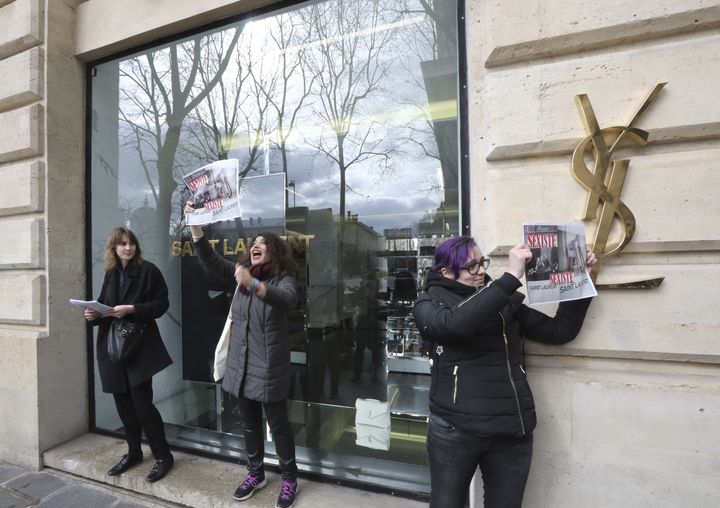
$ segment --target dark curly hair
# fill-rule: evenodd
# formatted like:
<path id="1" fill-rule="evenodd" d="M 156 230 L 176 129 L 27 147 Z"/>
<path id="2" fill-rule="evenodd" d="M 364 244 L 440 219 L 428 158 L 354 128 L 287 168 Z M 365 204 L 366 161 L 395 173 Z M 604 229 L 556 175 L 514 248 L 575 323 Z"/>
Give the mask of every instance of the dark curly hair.
<path id="1" fill-rule="evenodd" d="M 296 276 L 297 274 L 297 266 L 286 243 L 275 233 L 271 231 L 266 231 L 258 234 L 252 239 L 246 253 L 240 259 L 237 263 L 247 267 L 251 267 L 250 250 L 255 241 L 258 237 L 262 237 L 265 241 L 270 257 L 270 261 L 272 265 L 272 272 L 275 277 L 284 272 L 289 272 Z"/>

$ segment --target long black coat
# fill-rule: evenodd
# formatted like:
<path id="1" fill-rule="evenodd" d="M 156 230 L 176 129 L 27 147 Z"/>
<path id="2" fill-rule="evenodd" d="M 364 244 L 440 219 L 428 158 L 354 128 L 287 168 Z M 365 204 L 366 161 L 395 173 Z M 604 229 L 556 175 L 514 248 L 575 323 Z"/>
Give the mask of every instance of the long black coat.
<path id="1" fill-rule="evenodd" d="M 245 294 L 236 290 L 232 303 L 232 318 L 231 337 L 222 389 L 235 396 L 241 395 L 249 399 L 264 402 L 272 402 L 286 399 L 289 393 L 291 365 L 287 313 L 297 306 L 296 279 L 292 274 L 285 272 L 264 281 L 267 293 L 261 298 L 253 293 Z M 216 253 L 206 238 L 202 237 L 194 245 L 197 256 L 206 269 L 228 285 L 234 284 L 235 263 L 227 260 Z"/>
<path id="2" fill-rule="evenodd" d="M 430 411 L 458 427 L 475 434 L 487 436 L 500 435 L 520 437 L 532 432 L 536 424 L 534 400 L 523 367 L 523 338 L 551 344 L 562 344 L 573 340 L 580 330 L 591 299 L 583 299 L 561 303 L 554 318 L 522 304 L 524 295 L 516 291 L 521 285 L 520 281 L 508 273 L 478 290 L 430 271 L 426 287 L 426 293 L 417 300 L 412 312 L 424 341 L 433 343 L 431 347 L 433 362 L 430 395 Z"/>
<path id="3" fill-rule="evenodd" d="M 169 307 L 168 290 L 161 271 L 153 264 L 144 260 L 141 264 L 129 263 L 125 270 L 125 281 L 121 290 L 118 269 L 113 269 L 106 272 L 100 295 L 97 300 L 109 306 L 124 305 L 134 305 L 135 313 L 127 315 L 126 319 L 136 322 L 146 322 L 147 326 L 142 337 L 142 345 L 129 362 L 122 364 L 111 364 L 107 354 L 107 339 L 113 318 L 109 317 L 91 321 L 90 324 L 99 326 L 97 346 L 97 362 L 103 391 L 107 393 L 123 393 L 149 379 L 172 363 L 171 359 L 163 343 L 155 320 L 163 315 Z"/>

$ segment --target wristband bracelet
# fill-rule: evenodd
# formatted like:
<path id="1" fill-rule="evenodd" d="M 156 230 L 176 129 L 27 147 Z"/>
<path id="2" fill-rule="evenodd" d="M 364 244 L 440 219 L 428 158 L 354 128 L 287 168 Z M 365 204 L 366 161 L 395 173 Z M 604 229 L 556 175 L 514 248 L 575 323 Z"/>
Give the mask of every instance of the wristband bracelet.
<path id="1" fill-rule="evenodd" d="M 253 278 L 253 282 L 251 288 L 252 291 L 256 293 L 257 293 L 260 283 L 257 278 Z"/>
<path id="2" fill-rule="evenodd" d="M 261 288 L 264 287 L 264 282 L 259 282 L 255 290 L 255 293 L 258 294 Z"/>

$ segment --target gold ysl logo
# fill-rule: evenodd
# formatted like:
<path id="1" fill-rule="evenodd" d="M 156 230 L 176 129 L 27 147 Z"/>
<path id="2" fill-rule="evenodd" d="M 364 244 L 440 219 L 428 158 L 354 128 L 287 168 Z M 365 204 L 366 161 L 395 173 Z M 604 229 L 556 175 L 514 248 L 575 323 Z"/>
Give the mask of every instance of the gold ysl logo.
<path id="1" fill-rule="evenodd" d="M 577 181 L 589 192 L 583 221 L 597 219 L 598 208 L 600 212 L 593 247 L 598 260 L 592 269 L 591 275 L 594 280 L 599 270 L 602 259 L 619 254 L 631 240 L 634 235 L 636 224 L 632 211 L 619 199 L 629 166 L 629 160 L 613 160 L 612 156 L 621 141 L 646 145 L 649 133 L 633 126 L 655 99 L 666 83 L 659 83 L 654 88 L 626 126 L 615 126 L 601 129 L 589 100 L 586 94 L 576 95 L 575 100 L 587 135 L 575 148 L 572 158 L 572 172 Z M 657 287 L 663 278 L 619 284 L 613 284 L 612 287 Z M 617 220 L 620 226 L 620 239 L 616 244 L 607 246 L 612 224 Z M 585 164 L 588 153 L 593 162 L 592 170 Z"/>

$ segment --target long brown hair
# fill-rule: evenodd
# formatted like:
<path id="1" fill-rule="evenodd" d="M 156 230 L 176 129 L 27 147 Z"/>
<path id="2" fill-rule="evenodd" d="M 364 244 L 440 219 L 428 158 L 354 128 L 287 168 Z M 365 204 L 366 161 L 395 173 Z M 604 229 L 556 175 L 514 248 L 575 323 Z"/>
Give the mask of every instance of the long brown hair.
<path id="1" fill-rule="evenodd" d="M 143 261 L 140 245 L 136 235 L 129 229 L 122 227 L 116 227 L 111 232 L 106 243 L 105 254 L 105 270 L 108 271 L 115 269 L 121 263 L 116 253 L 116 247 L 126 238 L 137 247 L 134 256 L 131 261 L 137 264 L 141 264 Z"/>
<path id="2" fill-rule="evenodd" d="M 270 256 L 270 261 L 272 265 L 272 272 L 275 277 L 286 270 L 296 276 L 297 274 L 297 266 L 295 261 L 292 257 L 290 250 L 285 243 L 276 233 L 269 231 L 265 231 L 253 237 L 248 247 L 247 251 L 237 263 L 247 267 L 251 267 L 250 252 L 251 248 L 257 238 L 262 237 L 265 241 L 266 246 Z"/>

